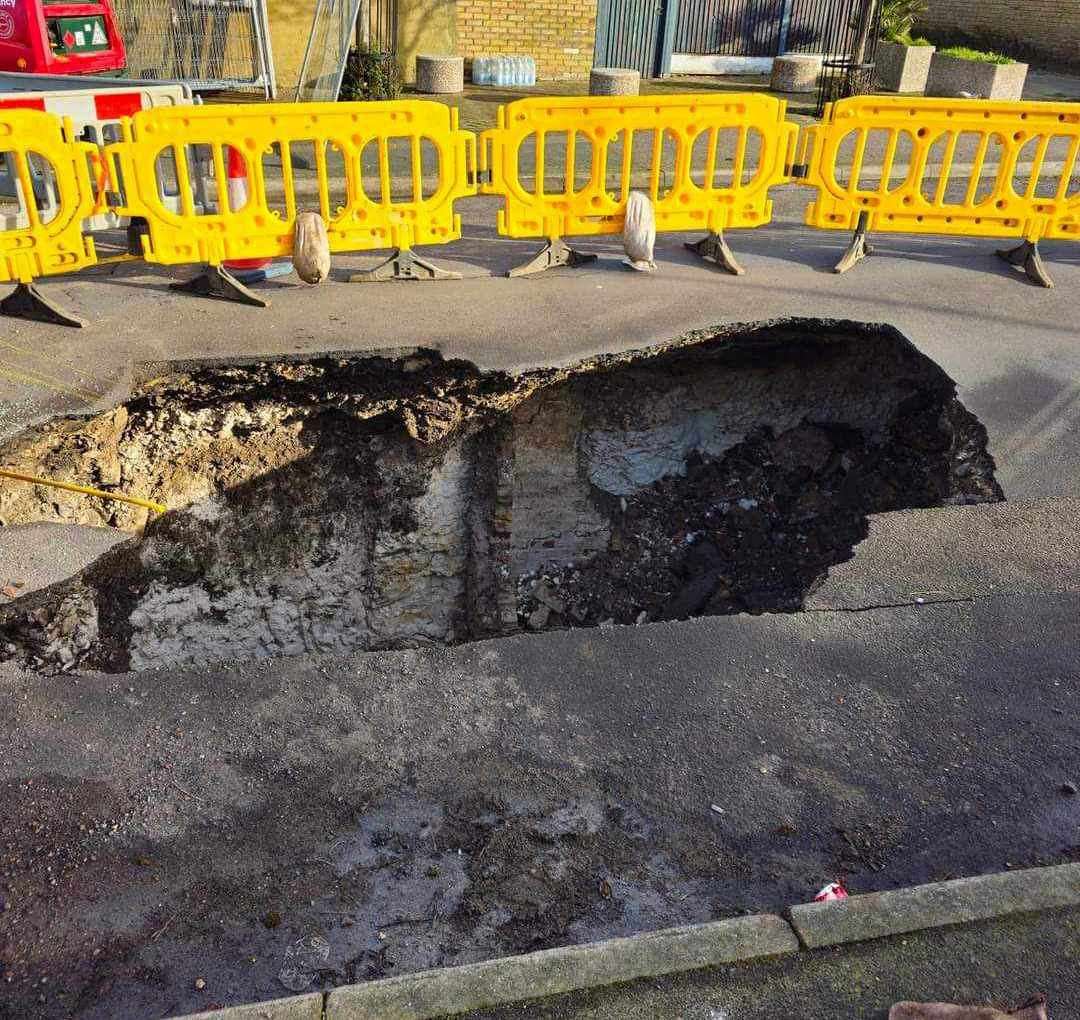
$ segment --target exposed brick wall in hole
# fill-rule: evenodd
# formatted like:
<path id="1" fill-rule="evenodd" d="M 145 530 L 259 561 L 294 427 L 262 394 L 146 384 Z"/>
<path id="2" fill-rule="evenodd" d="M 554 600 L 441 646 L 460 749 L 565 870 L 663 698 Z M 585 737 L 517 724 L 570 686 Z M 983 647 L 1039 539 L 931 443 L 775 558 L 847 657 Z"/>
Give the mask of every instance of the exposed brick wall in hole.
<path id="1" fill-rule="evenodd" d="M 597 0 L 457 0 L 457 20 L 460 50 L 467 63 L 476 55 L 513 54 L 531 56 L 536 58 L 538 77 L 549 79 L 579 78 L 588 74 L 593 62 L 597 7 Z"/>
<path id="2" fill-rule="evenodd" d="M 1080 0 L 936 0 L 929 0 L 929 9 L 920 27 L 932 34 L 956 32 L 972 38 L 1014 47 L 1018 55 L 1041 55 L 1055 63 L 1080 67 Z"/>

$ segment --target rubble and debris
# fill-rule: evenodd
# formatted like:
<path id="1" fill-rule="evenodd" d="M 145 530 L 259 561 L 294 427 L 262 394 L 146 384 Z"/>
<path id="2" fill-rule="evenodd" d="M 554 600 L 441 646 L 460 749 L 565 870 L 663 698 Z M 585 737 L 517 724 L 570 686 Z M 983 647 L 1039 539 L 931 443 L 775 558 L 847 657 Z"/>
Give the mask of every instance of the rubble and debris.
<path id="1" fill-rule="evenodd" d="M 295 992 L 303 991 L 313 983 L 319 970 L 326 966 L 330 953 L 329 942 L 321 935 L 314 932 L 299 938 L 286 949 L 283 963 L 277 979 L 288 989 Z"/>
<path id="2" fill-rule="evenodd" d="M 842 882 L 837 881 L 829 884 L 822 888 L 814 898 L 814 902 L 829 902 L 845 900 L 849 898 L 850 894 Z"/>
<path id="3" fill-rule="evenodd" d="M 69 672 L 81 663 L 95 646 L 98 635 L 98 617 L 96 593 L 86 586 L 77 586 L 56 602 L 44 602 L 21 612 L 14 612 L 0 639 L 0 660 L 21 658 L 33 666 L 47 672 Z"/>

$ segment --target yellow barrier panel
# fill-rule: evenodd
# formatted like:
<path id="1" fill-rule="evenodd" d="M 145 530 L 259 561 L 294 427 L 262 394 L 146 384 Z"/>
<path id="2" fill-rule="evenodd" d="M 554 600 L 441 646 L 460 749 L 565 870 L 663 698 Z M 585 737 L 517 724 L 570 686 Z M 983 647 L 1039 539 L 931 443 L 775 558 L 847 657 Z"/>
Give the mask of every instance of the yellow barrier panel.
<path id="1" fill-rule="evenodd" d="M 871 251 L 865 239 L 869 231 L 1022 238 L 1021 247 L 998 253 L 1044 286 L 1052 286 L 1036 247 L 1042 238 L 1069 237 L 1080 240 L 1080 192 L 1071 182 L 1080 152 L 1080 107 L 1070 103 L 867 97 L 842 100 L 827 107 L 823 122 L 804 131 L 798 161 L 807 165 L 806 184 L 818 188 L 818 198 L 807 210 L 806 224 L 821 229 L 856 229 L 856 236 L 836 270 L 843 273 Z"/>
<path id="2" fill-rule="evenodd" d="M 708 238 L 690 247 L 733 272 L 741 272 L 722 236 L 726 228 L 757 227 L 770 222 L 772 211 L 768 188 L 785 182 L 797 128 L 784 120 L 785 103 L 761 94 L 689 94 L 669 96 L 528 98 L 500 108 L 497 127 L 481 135 L 481 170 L 490 172 L 482 193 L 502 196 L 506 205 L 497 219 L 500 235 L 512 237 L 547 237 L 550 242 L 538 257 L 510 275 L 522 275 L 558 265 L 573 265 L 592 259 L 568 248 L 562 237 L 621 232 L 628 198 L 632 189 L 644 191 L 654 204 L 657 231 L 708 230 Z"/>
<path id="3" fill-rule="evenodd" d="M 93 241 L 82 233 L 83 220 L 92 214 L 95 202 L 88 161 L 98 159 L 96 146 L 74 140 L 72 122 L 35 109 L 4 108 L 0 110 L 0 157 L 14 184 L 17 214 L 1 219 L 7 225 L 0 228 L 0 282 L 16 281 L 17 289 L 0 303 L 3 314 L 81 327 L 83 323 L 48 301 L 33 285 L 34 278 L 71 272 L 96 263 Z"/>
<path id="4" fill-rule="evenodd" d="M 453 202 L 476 191 L 469 170 L 475 159 L 475 135 L 457 129 L 457 111 L 439 103 L 409 100 L 392 102 L 225 105 L 149 109 L 123 122 L 123 141 L 105 147 L 108 160 L 125 185 L 124 204 L 116 212 L 147 222 L 142 254 L 147 261 L 166 264 L 205 263 L 216 268 L 226 261 L 281 257 L 291 255 L 296 214 L 306 208 L 319 211 L 326 222 L 331 252 L 348 252 L 390 248 L 396 250 L 383 266 L 352 279 L 431 279 L 449 275 L 411 254 L 414 244 L 441 244 L 460 237 L 461 227 Z M 219 270 L 204 279 L 202 292 L 264 304 Z M 201 185 L 200 168 L 206 168 L 216 183 L 216 197 Z M 171 187 L 179 196 L 179 211 L 172 211 L 165 202 Z"/>

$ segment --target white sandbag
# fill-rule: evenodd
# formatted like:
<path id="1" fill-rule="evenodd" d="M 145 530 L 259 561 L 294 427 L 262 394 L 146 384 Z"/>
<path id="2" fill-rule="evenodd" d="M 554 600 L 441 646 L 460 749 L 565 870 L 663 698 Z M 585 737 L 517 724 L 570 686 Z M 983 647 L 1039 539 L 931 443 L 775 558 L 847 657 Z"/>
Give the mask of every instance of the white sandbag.
<path id="1" fill-rule="evenodd" d="M 293 265 L 300 279 L 309 284 L 320 284 L 329 274 L 331 263 L 331 257 L 327 232 L 323 219 L 319 213 L 308 211 L 298 213 L 295 225 Z"/>
<path id="2" fill-rule="evenodd" d="M 656 267 L 653 257 L 656 232 L 654 211 L 650 199 L 643 193 L 635 191 L 629 194 L 624 223 L 624 248 L 627 256 L 626 264 L 639 271 L 653 271 Z"/>

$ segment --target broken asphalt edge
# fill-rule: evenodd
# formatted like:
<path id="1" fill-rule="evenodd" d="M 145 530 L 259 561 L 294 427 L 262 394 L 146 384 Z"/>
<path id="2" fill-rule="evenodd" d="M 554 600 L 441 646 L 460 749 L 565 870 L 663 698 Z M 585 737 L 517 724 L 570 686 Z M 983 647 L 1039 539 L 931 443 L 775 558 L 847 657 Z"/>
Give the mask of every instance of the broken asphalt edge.
<path id="1" fill-rule="evenodd" d="M 1080 862 L 959 879 L 851 897 L 847 900 L 792 906 L 786 919 L 769 913 L 680 927 L 413 974 L 289 998 L 188 1015 L 176 1020 L 429 1020 L 627 982 L 943 927 L 1080 905 Z"/>

